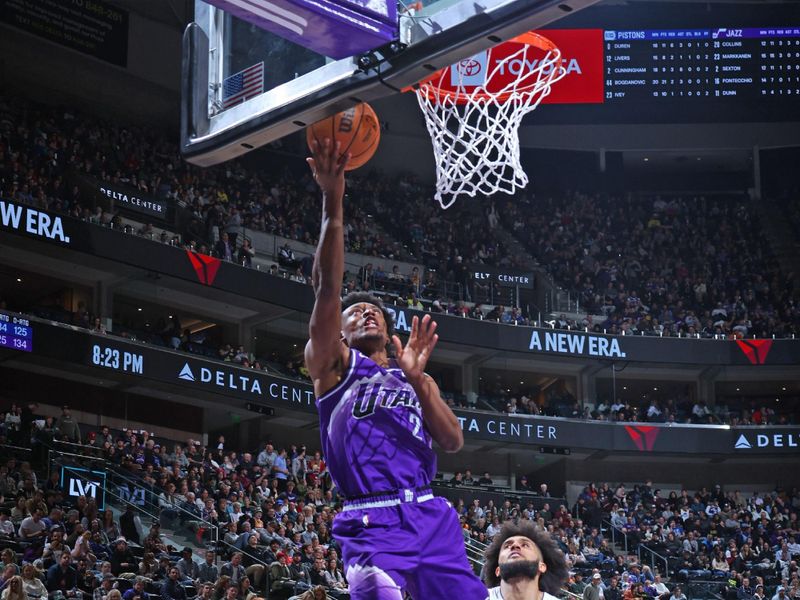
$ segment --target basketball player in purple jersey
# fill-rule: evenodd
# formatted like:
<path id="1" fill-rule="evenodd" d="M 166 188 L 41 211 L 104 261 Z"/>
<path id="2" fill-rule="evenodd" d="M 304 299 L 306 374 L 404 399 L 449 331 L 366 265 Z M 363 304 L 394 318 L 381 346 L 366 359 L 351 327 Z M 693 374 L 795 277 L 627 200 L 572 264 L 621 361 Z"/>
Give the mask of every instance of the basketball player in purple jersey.
<path id="1" fill-rule="evenodd" d="M 416 600 L 442 600 L 457 597 L 461 600 L 485 600 L 489 593 L 469 567 L 458 517 L 446 500 L 433 495 L 429 484 L 436 472 L 436 456 L 431 444 L 433 439 L 447 452 L 459 451 L 464 439 L 458 420 L 440 396 L 437 384 L 423 370 L 437 341 L 436 324 L 429 316 L 414 319 L 406 347 L 392 333 L 392 318 L 379 299 L 367 294 L 352 294 L 341 301 L 341 288 L 344 271 L 343 206 L 345 157 L 337 160 L 340 144 L 327 140 L 313 144 L 309 164 L 323 195 L 322 227 L 312 275 L 316 299 L 309 326 L 310 338 L 305 349 L 306 364 L 312 378 L 320 420 L 321 441 L 330 474 L 346 501 L 333 526 L 333 536 L 341 545 L 352 600 L 402 600 L 406 591 Z M 389 358 L 387 347 L 392 340 L 396 358 Z"/>

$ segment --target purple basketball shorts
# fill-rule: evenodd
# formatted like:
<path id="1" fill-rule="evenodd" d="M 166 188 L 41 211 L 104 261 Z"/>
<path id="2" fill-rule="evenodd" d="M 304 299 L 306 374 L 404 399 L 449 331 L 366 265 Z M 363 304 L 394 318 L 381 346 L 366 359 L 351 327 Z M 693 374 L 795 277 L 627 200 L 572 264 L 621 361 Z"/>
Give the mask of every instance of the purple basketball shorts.
<path id="1" fill-rule="evenodd" d="M 371 499 L 367 502 L 346 504 L 343 512 L 336 516 L 333 526 L 333 536 L 340 543 L 352 600 L 402 600 L 404 590 L 416 600 L 444 600 L 456 597 L 460 600 L 486 600 L 488 593 L 486 587 L 473 572 L 466 556 L 463 536 L 456 512 L 445 499 L 427 493 L 409 501 L 391 497 Z"/>

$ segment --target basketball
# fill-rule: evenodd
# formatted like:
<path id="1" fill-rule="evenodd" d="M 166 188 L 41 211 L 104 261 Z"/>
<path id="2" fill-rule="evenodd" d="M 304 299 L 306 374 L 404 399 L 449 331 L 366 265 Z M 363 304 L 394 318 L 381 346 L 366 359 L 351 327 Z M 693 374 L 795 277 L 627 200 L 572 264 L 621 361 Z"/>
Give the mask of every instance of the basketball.
<path id="1" fill-rule="evenodd" d="M 321 145 L 326 138 L 340 142 L 342 154 L 350 153 L 351 157 L 345 169 L 349 171 L 361 167 L 374 155 L 380 140 L 380 125 L 376 114 L 370 105 L 362 103 L 354 107 L 322 120 L 307 128 L 307 141 L 310 148 L 314 138 Z"/>

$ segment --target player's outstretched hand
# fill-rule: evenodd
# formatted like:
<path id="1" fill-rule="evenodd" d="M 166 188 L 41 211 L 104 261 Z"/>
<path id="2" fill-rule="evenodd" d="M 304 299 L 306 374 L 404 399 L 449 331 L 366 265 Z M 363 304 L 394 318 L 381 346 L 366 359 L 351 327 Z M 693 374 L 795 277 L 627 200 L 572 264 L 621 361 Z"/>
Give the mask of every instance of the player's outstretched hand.
<path id="1" fill-rule="evenodd" d="M 437 323 L 431 319 L 431 315 L 426 315 L 420 320 L 418 316 L 413 316 L 411 331 L 407 344 L 404 348 L 398 335 L 391 336 L 396 352 L 396 360 L 411 385 L 421 383 L 425 375 L 425 368 L 428 360 L 438 340 L 438 336 L 435 332 Z"/>
<path id="2" fill-rule="evenodd" d="M 340 141 L 332 142 L 330 138 L 325 138 L 321 143 L 315 139 L 311 144 L 312 156 L 306 159 L 310 167 L 315 180 L 325 195 L 337 195 L 340 199 L 344 193 L 344 171 L 350 156 L 349 154 L 341 155 L 341 145 Z"/>

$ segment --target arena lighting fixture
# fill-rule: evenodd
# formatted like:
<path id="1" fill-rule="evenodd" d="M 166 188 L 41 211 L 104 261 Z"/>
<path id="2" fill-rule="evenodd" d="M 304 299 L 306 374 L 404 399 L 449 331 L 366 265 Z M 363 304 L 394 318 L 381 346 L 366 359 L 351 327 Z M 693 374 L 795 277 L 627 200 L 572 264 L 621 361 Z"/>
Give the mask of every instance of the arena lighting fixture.
<path id="1" fill-rule="evenodd" d="M 737 392 L 740 391 L 740 388 L 737 387 L 736 390 Z"/>
<path id="2" fill-rule="evenodd" d="M 786 391 L 786 387 L 782 387 L 782 391 Z"/>
<path id="3" fill-rule="evenodd" d="M 643 158 L 644 163 L 645 162 L 647 162 L 650 160 L 648 159 L 650 158 L 647 157 Z"/>
<path id="4" fill-rule="evenodd" d="M 653 388 L 654 391 L 658 391 L 658 388 L 656 387 Z"/>
<path id="5" fill-rule="evenodd" d="M 17 279 L 16 277 L 16 281 L 19 283 L 22 283 L 22 279 L 18 277 Z"/>
<path id="6" fill-rule="evenodd" d="M 137 311 L 140 312 L 143 310 L 140 306 L 138 309 L 137 307 Z"/>

